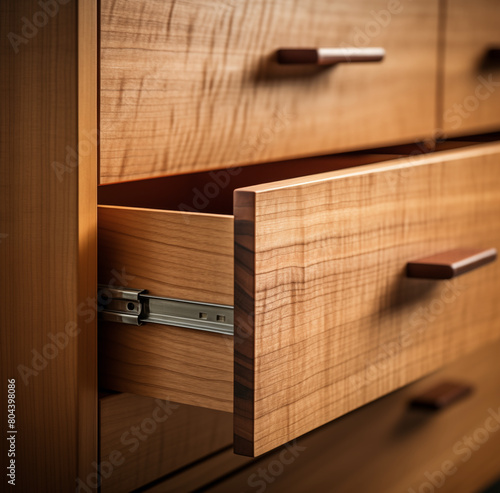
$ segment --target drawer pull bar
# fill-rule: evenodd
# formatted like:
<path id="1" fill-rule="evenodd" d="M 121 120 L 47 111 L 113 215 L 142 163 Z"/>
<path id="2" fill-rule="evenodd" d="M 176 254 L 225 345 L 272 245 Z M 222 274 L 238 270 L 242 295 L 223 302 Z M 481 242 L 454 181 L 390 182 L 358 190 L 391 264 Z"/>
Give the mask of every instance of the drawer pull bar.
<path id="1" fill-rule="evenodd" d="M 147 290 L 121 289 L 100 285 L 98 300 L 100 319 L 107 321 L 139 326 L 145 323 L 153 323 L 205 331 L 229 335 L 233 335 L 234 329 L 234 310 L 232 306 L 213 304 L 153 296 L 147 294 Z"/>
<path id="2" fill-rule="evenodd" d="M 450 279 L 483 266 L 496 260 L 498 251 L 494 248 L 484 250 L 478 249 L 457 249 L 444 252 L 414 261 L 408 263 L 406 269 L 407 277 L 413 278 L 430 279 Z"/>
<path id="3" fill-rule="evenodd" d="M 451 382 L 447 381 L 436 385 L 420 395 L 413 398 L 410 402 L 410 406 L 435 410 L 441 410 L 466 397 L 472 393 L 473 389 L 471 386 L 456 382 Z"/>
<path id="4" fill-rule="evenodd" d="M 492 61 L 500 61 L 500 48 L 492 48 L 488 50 L 487 54 L 487 58 Z"/>
<path id="5" fill-rule="evenodd" d="M 385 49 L 377 47 L 375 48 L 284 48 L 277 50 L 277 60 L 279 64 L 298 64 L 321 65 L 330 65 L 340 63 L 363 62 L 377 62 L 383 60 L 385 56 Z"/>

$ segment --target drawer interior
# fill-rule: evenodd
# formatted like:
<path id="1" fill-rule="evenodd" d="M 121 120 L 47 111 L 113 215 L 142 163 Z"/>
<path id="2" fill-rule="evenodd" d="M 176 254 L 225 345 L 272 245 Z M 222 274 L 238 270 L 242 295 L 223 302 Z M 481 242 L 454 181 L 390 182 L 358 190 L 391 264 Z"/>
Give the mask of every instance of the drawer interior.
<path id="1" fill-rule="evenodd" d="M 396 158 L 401 152 L 387 152 L 359 153 L 351 153 L 283 161 L 211 171 L 176 175 L 102 185 L 98 189 L 98 201 L 100 205 L 136 207 L 186 212 L 207 213 L 229 215 L 233 215 L 233 190 L 240 188 L 348 168 Z"/>
<path id="2" fill-rule="evenodd" d="M 500 139 L 500 133 L 492 133 L 441 142 L 429 141 L 405 145 L 379 148 L 364 152 L 355 152 L 242 166 L 204 172 L 197 172 L 118 182 L 109 184 L 101 184 L 98 188 L 98 205 L 144 208 L 173 211 L 206 213 L 228 215 L 233 215 L 233 193 L 235 189 L 261 184 L 338 170 L 405 157 L 461 148 L 473 145 L 479 142 L 492 142 Z"/>

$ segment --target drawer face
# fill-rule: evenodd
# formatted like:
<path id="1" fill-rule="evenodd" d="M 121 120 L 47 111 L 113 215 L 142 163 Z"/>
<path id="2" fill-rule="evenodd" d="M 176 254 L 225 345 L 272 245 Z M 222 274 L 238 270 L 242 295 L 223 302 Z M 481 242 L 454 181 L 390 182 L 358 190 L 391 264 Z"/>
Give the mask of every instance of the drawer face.
<path id="1" fill-rule="evenodd" d="M 219 168 L 294 157 L 395 144 L 432 135 L 435 128 L 437 63 L 438 1 L 392 2 L 385 0 L 323 0 L 294 2 L 290 0 L 222 1 L 217 0 L 181 1 L 103 0 L 101 6 L 100 183 Z M 383 62 L 365 63 L 340 63 L 333 67 L 278 65 L 275 60 L 276 49 L 289 47 L 382 47 L 387 51 Z"/>
<path id="2" fill-rule="evenodd" d="M 447 2 L 446 15 L 444 74 L 443 129 L 447 135 L 463 135 L 491 131 L 500 129 L 500 31 L 498 27 L 500 23 L 500 6 L 497 0 L 479 0 L 473 4 L 466 0 L 451 0 Z M 488 56 L 488 52 L 493 49 L 497 50 L 495 56 Z"/>
<path id="3" fill-rule="evenodd" d="M 450 281 L 410 279 L 405 276 L 406 262 L 461 247 L 500 248 L 500 147 L 498 143 L 420 157 L 241 189 L 235 191 L 235 450 L 245 455 L 259 455 L 418 378 L 466 352 L 500 335 L 498 294 L 500 270 L 498 261 Z"/>

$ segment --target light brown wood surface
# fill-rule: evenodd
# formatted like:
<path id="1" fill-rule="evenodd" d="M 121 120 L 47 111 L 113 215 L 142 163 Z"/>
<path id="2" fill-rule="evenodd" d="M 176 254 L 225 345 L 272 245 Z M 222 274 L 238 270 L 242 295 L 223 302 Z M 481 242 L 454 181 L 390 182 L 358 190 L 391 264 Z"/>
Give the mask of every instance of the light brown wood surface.
<path id="1" fill-rule="evenodd" d="M 91 300 L 97 299 L 97 200 L 98 168 L 98 151 L 97 138 L 99 125 L 98 118 L 98 5 L 91 1 L 78 0 L 78 174 L 78 291 L 77 304 L 78 323 L 81 330 L 78 336 L 77 396 L 78 400 L 78 447 L 77 451 L 79 478 L 88 483 L 89 474 L 96 472 L 92 464 L 98 456 L 98 405 L 97 388 L 98 374 L 97 361 L 98 357 L 97 344 L 97 315 Z M 91 316 L 88 309 L 92 305 Z"/>
<path id="2" fill-rule="evenodd" d="M 96 85 L 97 27 L 96 5 L 92 2 L 58 4 L 58 15 L 47 16 L 36 1 L 21 0 L 14 2 L 2 2 L 0 8 L 0 92 L 3 96 L 0 120 L 0 295 L 2 306 L 0 312 L 2 399 L 2 443 L 6 444 L 7 379 L 16 379 L 16 486 L 11 490 L 44 492 L 74 491 L 77 478 L 85 479 L 94 470 L 92 463 L 97 460 L 97 447 L 96 312 L 88 309 L 88 301 L 96 297 L 96 181 L 97 177 L 96 146 L 90 141 L 82 153 L 82 136 L 97 129 Z M 9 489 L 6 481 L 7 449 L 5 445 L 2 449 L 2 491 Z M 36 16 L 36 34 L 25 26 Z M 69 148 L 73 157 L 66 161 Z"/>
<path id="3" fill-rule="evenodd" d="M 233 356 L 232 337 L 214 333 L 149 323 L 139 327 L 129 325 L 104 322 L 99 324 L 99 358 L 100 384 L 103 388 L 171 400 L 176 402 L 229 412 L 233 412 Z"/>
<path id="4" fill-rule="evenodd" d="M 232 418 L 231 414 L 128 394 L 114 394 L 100 399 L 100 446 L 101 462 L 114 463 L 113 471 L 103 481 L 101 489 L 102 493 L 121 493 L 134 490 L 226 448 L 232 444 Z"/>
<path id="5" fill-rule="evenodd" d="M 399 3 L 382 0 L 351 0 L 302 2 L 284 1 L 222 2 L 218 0 L 194 1 L 102 0 L 101 5 L 101 81 L 100 116 L 101 120 L 100 175 L 102 183 L 202 170 L 413 141 L 434 134 L 436 115 L 438 0 Z M 276 49 L 290 47 L 359 47 L 383 47 L 387 54 L 382 63 L 344 63 L 330 68 L 278 66 L 273 59 Z"/>
<path id="6" fill-rule="evenodd" d="M 480 0 L 472 4 L 466 0 L 447 0 L 444 12 L 446 16 L 444 38 L 443 103 L 440 127 L 449 135 L 463 135 L 491 131 L 499 131 L 500 125 L 500 60 L 487 60 L 486 55 L 489 49 L 494 48 L 500 49 L 500 31 L 498 27 L 500 20 L 500 9 L 497 0 Z"/>
<path id="7" fill-rule="evenodd" d="M 115 284 L 126 284 L 127 288 L 147 289 L 150 295 L 229 305 L 233 305 L 233 218 L 230 216 L 121 207 L 99 206 L 99 282 L 107 285 L 115 279 Z M 124 274 L 116 277 L 116 272 Z"/>
<path id="8" fill-rule="evenodd" d="M 325 491 L 339 493 L 365 492 L 406 493 L 433 491 L 448 493 L 482 491 L 500 476 L 498 459 L 500 452 L 500 428 L 491 418 L 490 410 L 498 416 L 500 412 L 500 367 L 498 362 L 499 344 L 495 343 L 463 358 L 433 375 L 389 395 L 343 417 L 297 440 L 297 458 L 283 451 L 285 447 L 252 462 L 238 473 L 225 476 L 227 470 L 221 467 L 219 481 L 213 481 L 212 476 L 207 477 L 208 487 L 200 487 L 200 491 L 215 493 L 237 492 L 248 493 L 261 490 L 273 493 L 302 493 L 306 491 Z M 475 390 L 470 396 L 439 412 L 410 409 L 408 403 L 414 397 L 446 379 L 471 384 Z M 169 492 L 174 478 L 146 491 L 158 493 Z M 438 473 L 449 460 L 455 468 L 453 474 L 442 477 Z M 440 486 L 433 489 L 429 476 Z M 486 425 L 492 430 L 497 431 L 487 432 Z M 191 474 L 196 475 L 194 467 Z"/>
<path id="9" fill-rule="evenodd" d="M 235 452 L 257 456 L 414 380 L 477 347 L 500 336 L 498 289 L 500 267 L 498 262 L 469 273 L 450 283 L 408 279 L 404 275 L 407 261 L 456 248 L 500 248 L 500 167 L 500 144 L 494 143 L 313 176 L 240 189 L 235 194 Z"/>
<path id="10" fill-rule="evenodd" d="M 233 217 L 228 216 L 118 207 L 99 206 L 99 281 L 106 285 L 116 279 L 116 272 L 121 273 L 119 282 L 129 288 L 146 289 L 151 295 L 229 305 L 233 305 Z M 101 322 L 99 343 L 100 361 L 100 382 L 105 388 L 174 400 L 183 403 L 232 412 L 233 392 L 233 361 L 232 338 L 224 335 L 152 324 L 139 327 Z"/>

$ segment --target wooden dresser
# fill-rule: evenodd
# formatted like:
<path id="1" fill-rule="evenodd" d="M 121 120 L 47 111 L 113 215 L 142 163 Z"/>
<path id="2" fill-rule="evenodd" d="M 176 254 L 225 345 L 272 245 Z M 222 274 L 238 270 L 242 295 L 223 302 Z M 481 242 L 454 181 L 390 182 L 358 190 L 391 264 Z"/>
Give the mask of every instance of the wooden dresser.
<path id="1" fill-rule="evenodd" d="M 9 382 L 15 379 L 15 409 L 2 406 L 4 444 L 3 457 L 19 491 L 136 492 L 307 492 L 480 492 L 500 475 L 500 261 L 500 12 L 496 0 L 301 0 L 181 0 L 21 0 L 0 5 L 2 115 L 0 157 L 0 240 L 2 283 L 2 392 L 7 400 Z"/>

